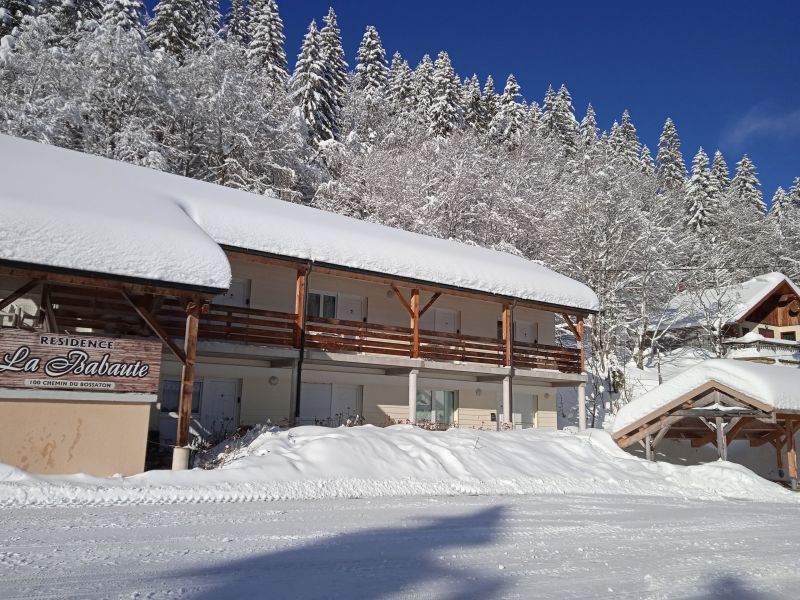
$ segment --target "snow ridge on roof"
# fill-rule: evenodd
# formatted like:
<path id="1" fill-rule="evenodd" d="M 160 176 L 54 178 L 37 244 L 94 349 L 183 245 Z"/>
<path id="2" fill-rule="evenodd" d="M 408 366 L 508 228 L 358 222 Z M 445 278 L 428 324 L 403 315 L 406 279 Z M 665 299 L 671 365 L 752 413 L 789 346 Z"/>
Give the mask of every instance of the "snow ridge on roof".
<path id="1" fill-rule="evenodd" d="M 0 259 L 218 289 L 228 288 L 232 269 L 220 245 L 421 281 L 589 311 L 598 310 L 598 298 L 587 286 L 525 259 L 505 253 L 408 232 L 254 194 L 0 134 L 0 177 L 4 183 L 0 191 Z"/>
<path id="2" fill-rule="evenodd" d="M 744 395 L 768 405 L 777 410 L 800 411 L 800 372 L 796 368 L 729 359 L 712 359 L 701 363 L 690 368 L 622 407 L 617 414 L 613 426 L 614 434 L 622 432 L 633 424 L 660 411 L 664 407 L 684 395 L 709 382 L 717 382 L 735 390 Z"/>

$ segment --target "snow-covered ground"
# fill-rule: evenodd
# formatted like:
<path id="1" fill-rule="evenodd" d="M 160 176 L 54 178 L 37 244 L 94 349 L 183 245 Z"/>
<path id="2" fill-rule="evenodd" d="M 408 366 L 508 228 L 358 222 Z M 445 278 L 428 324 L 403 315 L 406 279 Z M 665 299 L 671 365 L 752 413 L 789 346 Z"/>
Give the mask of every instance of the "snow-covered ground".
<path id="1" fill-rule="evenodd" d="M 486 496 L 356 499 L 150 506 L 20 508 L 0 509 L 0 597 L 4 599 L 63 598 L 239 599 L 248 598 L 303 599 L 330 598 L 511 598 L 570 599 L 603 598 L 767 600 L 796 598 L 800 583 L 798 561 L 800 505 L 733 501 L 716 502 L 657 497 L 568 495 L 564 496 Z"/>
<path id="2" fill-rule="evenodd" d="M 248 445 L 238 451 L 216 470 L 154 471 L 131 477 L 100 478 L 87 476 L 37 476 L 0 464 L 0 506 L 57 505 L 155 504 L 296 499 L 357 498 L 395 496 L 487 494 L 612 494 L 649 495 L 711 499 L 730 498 L 797 503 L 800 497 L 733 463 L 715 463 L 688 467 L 642 461 L 619 449 L 607 432 L 595 430 L 580 434 L 563 431 L 526 430 L 499 432 L 457 429 L 441 432 L 426 431 L 406 424 L 385 428 L 369 426 L 347 428 L 301 427 L 289 430 L 264 429 L 247 439 Z"/>
<path id="3" fill-rule="evenodd" d="M 740 599 L 795 598 L 800 576 L 798 565 L 800 496 L 758 477 L 736 464 L 719 462 L 691 467 L 646 462 L 621 451 L 606 432 L 483 431 L 457 430 L 430 432 L 409 426 L 347 428 L 302 427 L 287 431 L 263 427 L 245 438 L 245 445 L 225 455 L 222 469 L 150 472 L 136 477 L 34 476 L 0 464 L 0 599 L 21 598 L 282 598 L 723 598 Z"/>

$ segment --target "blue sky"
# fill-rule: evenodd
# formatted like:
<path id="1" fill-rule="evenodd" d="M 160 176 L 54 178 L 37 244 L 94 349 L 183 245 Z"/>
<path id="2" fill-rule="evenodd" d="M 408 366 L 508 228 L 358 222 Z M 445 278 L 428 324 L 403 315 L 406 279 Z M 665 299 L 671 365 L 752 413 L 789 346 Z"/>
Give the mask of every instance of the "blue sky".
<path id="1" fill-rule="evenodd" d="M 447 50 L 461 77 L 477 73 L 482 80 L 491 73 L 500 88 L 509 72 L 516 74 L 527 100 L 541 100 L 548 85 L 568 84 L 579 120 L 591 100 L 603 128 L 609 128 L 627 107 L 643 142 L 654 150 L 664 121 L 670 115 L 676 123 L 687 163 L 702 144 L 710 156 L 717 147 L 722 150 L 732 171 L 745 151 L 755 161 L 768 202 L 778 184 L 787 188 L 800 171 L 800 3 L 796 0 L 699 0 L 680 2 L 601 1 L 545 2 L 501 0 L 482 2 L 447 0 L 278 0 L 287 38 L 287 51 L 292 64 L 311 18 L 319 22 L 331 4 L 337 12 L 350 65 L 354 64 L 354 55 L 365 26 L 376 25 L 389 55 L 398 49 L 414 66 L 424 54 Z"/>

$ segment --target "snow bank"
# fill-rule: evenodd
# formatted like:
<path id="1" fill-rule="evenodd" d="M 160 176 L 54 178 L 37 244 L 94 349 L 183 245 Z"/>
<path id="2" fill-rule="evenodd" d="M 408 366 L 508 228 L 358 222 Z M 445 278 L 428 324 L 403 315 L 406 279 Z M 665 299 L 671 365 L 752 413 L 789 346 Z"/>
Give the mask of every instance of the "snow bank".
<path id="1" fill-rule="evenodd" d="M 797 369 L 729 359 L 714 359 L 705 361 L 692 367 L 622 407 L 615 418 L 613 429 L 615 434 L 619 434 L 636 422 L 658 411 L 675 400 L 701 386 L 712 381 L 725 385 L 749 397 L 762 402 L 778 410 L 800 411 L 800 399 L 797 392 L 800 387 L 800 373 Z"/>
<path id="2" fill-rule="evenodd" d="M 0 194 L 0 259 L 215 288 L 227 288 L 232 274 L 221 245 L 489 293 L 587 310 L 598 309 L 597 295 L 582 284 L 525 259 L 505 253 L 416 234 L 307 207 L 110 160 L 0 135 L 0 180 L 4 181 Z"/>
<path id="3" fill-rule="evenodd" d="M 301 427 L 289 430 L 267 430 L 252 439 L 234 460 L 219 470 L 155 471 L 132 477 L 100 478 L 85 476 L 35 476 L 7 466 L 0 474 L 0 505 L 64 505 L 199 502 L 432 495 L 491 494 L 624 494 L 711 498 L 735 497 L 777 501 L 798 501 L 798 497 L 738 466 L 722 463 L 691 468 L 643 461 L 620 450 L 608 434 L 596 430 L 582 434 L 529 430 L 501 432 L 453 429 L 442 433 L 401 425 L 385 428 L 370 426 L 343 428 Z"/>

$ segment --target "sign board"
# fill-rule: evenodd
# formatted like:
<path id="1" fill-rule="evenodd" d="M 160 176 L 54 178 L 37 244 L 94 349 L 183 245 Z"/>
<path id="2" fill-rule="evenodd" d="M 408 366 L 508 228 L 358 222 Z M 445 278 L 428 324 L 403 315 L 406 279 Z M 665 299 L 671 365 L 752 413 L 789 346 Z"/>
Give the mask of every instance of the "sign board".
<path id="1" fill-rule="evenodd" d="M 12 329 L 0 330 L 0 388 L 17 388 L 79 391 L 157 393 L 161 362 L 161 343 L 148 340 L 123 339 L 30 332 Z"/>

